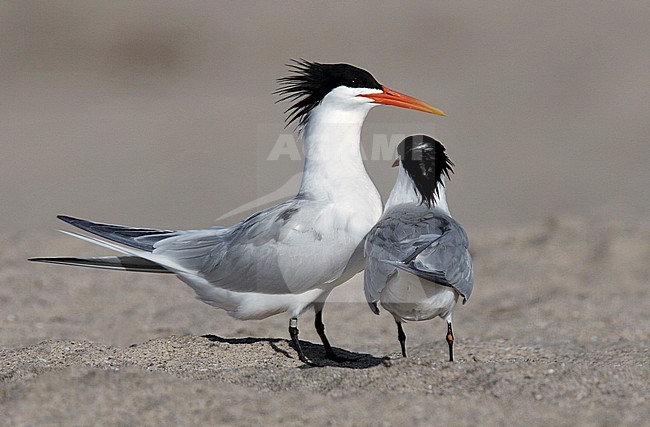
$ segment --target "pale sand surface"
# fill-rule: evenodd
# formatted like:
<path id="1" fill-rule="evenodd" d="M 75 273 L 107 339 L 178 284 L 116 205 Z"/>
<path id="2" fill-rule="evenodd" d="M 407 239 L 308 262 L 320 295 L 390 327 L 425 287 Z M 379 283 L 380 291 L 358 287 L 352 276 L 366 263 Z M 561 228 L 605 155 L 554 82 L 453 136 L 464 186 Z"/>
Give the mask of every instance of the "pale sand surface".
<path id="1" fill-rule="evenodd" d="M 648 417 L 650 327 L 647 260 L 650 256 L 650 220 L 623 221 L 605 218 L 563 217 L 513 229 L 496 229 L 473 236 L 472 245 L 477 274 L 476 293 L 455 314 L 456 363 L 446 362 L 445 324 L 440 320 L 406 324 L 410 357 L 402 360 L 391 317 L 373 315 L 363 301 L 359 279 L 338 289 L 324 314 L 328 332 L 339 353 L 359 359 L 341 364 L 325 361 L 309 312 L 301 317 L 300 327 L 308 355 L 327 367 L 306 367 L 297 360 L 288 340 L 286 315 L 252 323 L 234 320 L 195 299 L 181 282 L 169 277 L 26 264 L 25 258 L 36 253 L 75 253 L 85 245 L 54 233 L 20 233 L 2 236 L 0 295 L 3 327 L 0 331 L 0 399 L 4 425 L 56 424 L 87 425 L 99 421 L 107 425 L 205 424 L 378 425 L 449 423 L 456 425 L 641 425 Z"/>

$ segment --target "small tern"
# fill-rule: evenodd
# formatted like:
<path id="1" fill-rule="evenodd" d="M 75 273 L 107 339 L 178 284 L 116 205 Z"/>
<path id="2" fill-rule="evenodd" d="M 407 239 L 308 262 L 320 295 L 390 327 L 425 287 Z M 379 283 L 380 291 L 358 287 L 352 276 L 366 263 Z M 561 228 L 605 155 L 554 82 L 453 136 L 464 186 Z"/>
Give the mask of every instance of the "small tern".
<path id="1" fill-rule="evenodd" d="M 65 233 L 120 252 L 121 256 L 78 258 L 33 258 L 32 261 L 141 272 L 173 273 L 192 288 L 203 302 L 224 310 L 236 319 L 260 319 L 286 312 L 290 314 L 289 335 L 301 361 L 311 363 L 305 355 L 298 339 L 297 319 L 308 307 L 315 309 L 315 327 L 323 343 L 328 358 L 338 359 L 325 334 L 322 312 L 326 298 L 335 287 L 345 282 L 363 269 L 363 238 L 380 217 L 382 208 L 380 196 L 364 167 L 360 150 L 361 129 L 368 112 L 377 105 L 390 105 L 440 115 L 445 114 L 430 105 L 381 85 L 369 72 L 348 64 L 323 64 L 301 60 L 289 65 L 292 75 L 279 79 L 280 87 L 276 93 L 289 102 L 287 125 L 295 121 L 304 144 L 304 169 L 299 191 L 295 198 L 263 210 L 232 226 L 180 231 L 130 227 L 96 222 L 59 215 L 61 220 L 101 238 L 70 232 Z"/>
<path id="2" fill-rule="evenodd" d="M 393 166 L 399 166 L 398 176 L 380 219 L 368 234 L 365 244 L 365 257 L 364 287 L 366 298 L 373 312 L 379 314 L 378 302 L 395 318 L 403 357 L 407 357 L 406 346 L 406 336 L 402 327 L 403 321 L 418 321 L 442 317 L 448 324 L 446 339 L 449 347 L 449 360 L 453 362 L 453 350 L 452 313 L 460 295 L 464 303 L 469 299 L 473 288 L 473 271 L 472 262 L 468 249 L 468 238 L 460 224 L 452 218 L 447 204 L 445 190 L 445 177 L 449 179 L 453 164 L 448 157 L 442 144 L 425 134 L 406 137 L 398 146 L 398 157 Z"/>

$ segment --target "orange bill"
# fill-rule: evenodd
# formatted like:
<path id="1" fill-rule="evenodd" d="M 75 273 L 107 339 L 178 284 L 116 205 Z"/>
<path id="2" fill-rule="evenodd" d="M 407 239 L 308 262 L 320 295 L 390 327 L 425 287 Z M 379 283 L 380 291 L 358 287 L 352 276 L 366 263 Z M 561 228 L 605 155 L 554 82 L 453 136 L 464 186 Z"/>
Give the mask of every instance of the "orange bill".
<path id="1" fill-rule="evenodd" d="M 383 93 L 373 94 L 365 94 L 357 95 L 368 98 L 379 104 L 394 106 L 404 108 L 411 109 L 442 116 L 446 116 L 446 114 L 440 110 L 420 100 L 382 86 Z"/>

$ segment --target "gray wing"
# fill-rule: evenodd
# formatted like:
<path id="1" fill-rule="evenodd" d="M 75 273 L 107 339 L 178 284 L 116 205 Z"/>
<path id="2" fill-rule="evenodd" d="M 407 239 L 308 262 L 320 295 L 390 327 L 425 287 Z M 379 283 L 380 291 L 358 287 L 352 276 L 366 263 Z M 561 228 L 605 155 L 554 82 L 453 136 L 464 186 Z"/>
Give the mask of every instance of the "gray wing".
<path id="1" fill-rule="evenodd" d="M 397 272 L 397 266 L 392 262 L 401 262 L 411 257 L 432 241 L 440 237 L 447 221 L 433 216 L 426 208 L 401 205 L 385 212 L 380 220 L 371 230 L 366 237 L 364 252 L 365 256 L 364 287 L 367 300 L 376 313 L 377 309 L 373 306 L 379 299 L 380 295 L 389 279 Z"/>
<path id="2" fill-rule="evenodd" d="M 458 222 L 439 209 L 429 210 L 422 206 L 418 207 L 403 205 L 388 211 L 367 236 L 365 248 L 366 262 L 364 286 L 367 300 L 372 306 L 378 301 L 381 292 L 392 275 L 396 273 L 398 268 L 433 282 L 456 289 L 463 297 L 465 302 L 470 296 L 473 286 L 473 274 L 472 263 L 468 248 L 467 235 Z"/>
<path id="3" fill-rule="evenodd" d="M 429 245 L 422 248 L 415 256 L 395 264 L 399 268 L 436 283 L 452 287 L 463 296 L 463 302 L 467 301 L 471 295 L 473 287 L 473 269 L 471 257 L 468 250 L 468 241 L 465 233 L 458 223 L 452 220 L 441 236 L 432 241 Z"/>
<path id="4" fill-rule="evenodd" d="M 309 204 L 299 199 L 294 199 L 264 210 L 229 228 L 191 231 L 184 234 L 160 241 L 155 244 L 153 253 L 171 259 L 180 266 L 202 277 L 219 288 L 242 292 L 257 292 L 269 294 L 279 294 L 300 292 L 309 289 L 313 284 L 326 281 L 316 275 L 305 274 L 309 267 L 304 261 L 306 254 L 304 248 L 314 246 L 319 237 L 309 225 L 314 219 Z"/>

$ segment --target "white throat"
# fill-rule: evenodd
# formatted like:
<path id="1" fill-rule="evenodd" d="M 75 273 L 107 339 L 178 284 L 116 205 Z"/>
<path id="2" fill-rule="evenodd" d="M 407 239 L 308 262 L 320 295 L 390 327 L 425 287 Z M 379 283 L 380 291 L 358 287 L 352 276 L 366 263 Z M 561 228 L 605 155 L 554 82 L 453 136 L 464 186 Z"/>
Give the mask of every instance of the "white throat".
<path id="1" fill-rule="evenodd" d="M 375 105 L 368 103 L 358 103 L 342 102 L 335 97 L 328 99 L 329 95 L 310 112 L 309 120 L 301 131 L 304 147 L 305 162 L 299 197 L 322 200 L 330 200 L 343 196 L 363 194 L 364 198 L 377 198 L 381 204 L 379 194 L 366 172 L 363 162 L 360 146 L 362 125 L 369 111 Z"/>
<path id="2" fill-rule="evenodd" d="M 401 204 L 413 204 L 420 205 L 421 199 L 412 180 L 404 169 L 400 163 L 397 179 L 388 199 L 384 211 L 386 212 L 391 207 Z M 450 214 L 446 199 L 446 196 L 444 182 L 444 176 L 437 187 L 438 193 L 431 208 L 438 208 Z"/>

